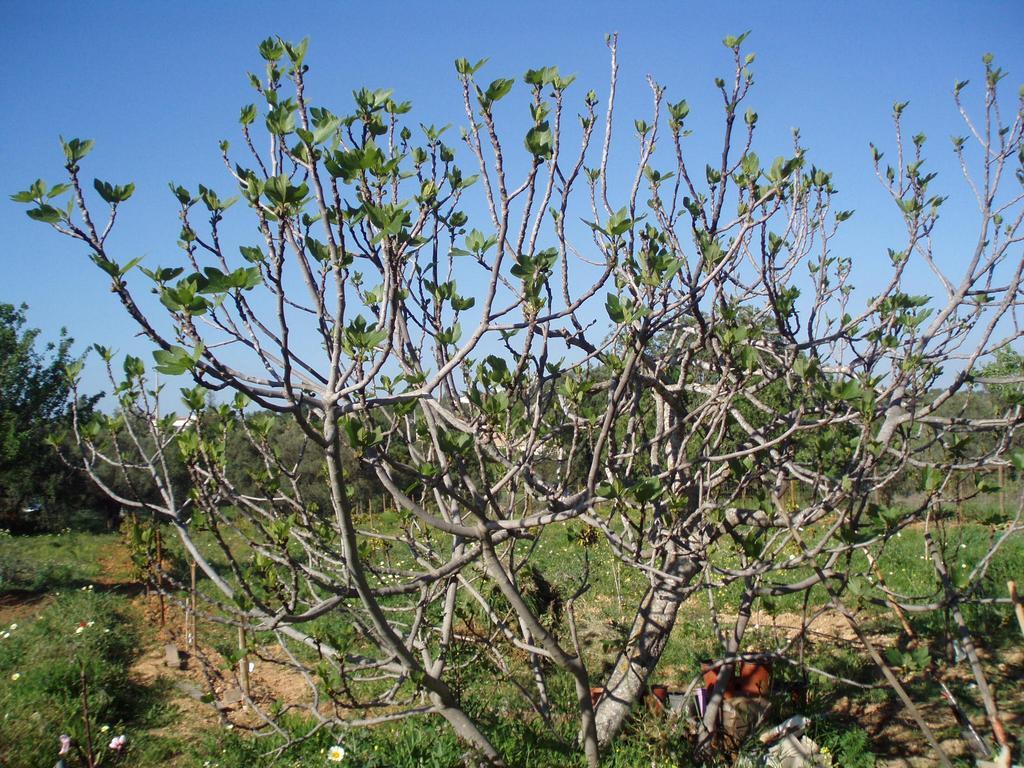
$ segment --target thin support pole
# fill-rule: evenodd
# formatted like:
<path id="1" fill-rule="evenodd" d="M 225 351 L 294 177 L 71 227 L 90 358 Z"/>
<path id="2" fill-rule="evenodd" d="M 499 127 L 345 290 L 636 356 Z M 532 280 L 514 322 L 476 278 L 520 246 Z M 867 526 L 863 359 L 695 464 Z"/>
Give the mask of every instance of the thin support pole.
<path id="1" fill-rule="evenodd" d="M 195 560 L 191 558 L 190 563 L 190 591 L 187 616 L 186 636 L 189 650 L 194 653 L 197 641 L 197 613 L 196 580 L 197 566 Z"/>
<path id="2" fill-rule="evenodd" d="M 162 570 L 162 538 L 160 528 L 156 529 L 156 580 L 160 611 L 160 626 L 164 628 L 166 621 L 166 609 L 163 591 Z"/>
<path id="3" fill-rule="evenodd" d="M 998 468 L 999 504 L 1000 514 L 1001 519 L 1005 517 L 1006 512 L 1005 505 L 1004 471 L 1004 467 L 1000 464 Z"/>
<path id="4" fill-rule="evenodd" d="M 251 692 L 248 661 L 246 638 L 246 632 L 244 624 L 238 626 L 238 646 L 241 653 L 241 657 L 239 661 L 239 677 L 242 690 L 246 697 L 251 697 Z"/>

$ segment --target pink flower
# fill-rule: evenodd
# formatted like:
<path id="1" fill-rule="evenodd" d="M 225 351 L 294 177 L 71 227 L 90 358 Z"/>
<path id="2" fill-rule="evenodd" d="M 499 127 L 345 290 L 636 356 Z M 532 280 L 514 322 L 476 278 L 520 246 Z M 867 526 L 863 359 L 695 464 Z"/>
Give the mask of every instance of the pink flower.
<path id="1" fill-rule="evenodd" d="M 59 756 L 67 755 L 70 751 L 72 742 L 71 737 L 66 734 L 61 734 L 59 737 L 61 747 L 58 753 Z"/>
<path id="2" fill-rule="evenodd" d="M 115 737 L 111 740 L 109 744 L 109 748 L 114 751 L 119 752 L 124 749 L 127 740 L 125 735 L 120 735 Z"/>

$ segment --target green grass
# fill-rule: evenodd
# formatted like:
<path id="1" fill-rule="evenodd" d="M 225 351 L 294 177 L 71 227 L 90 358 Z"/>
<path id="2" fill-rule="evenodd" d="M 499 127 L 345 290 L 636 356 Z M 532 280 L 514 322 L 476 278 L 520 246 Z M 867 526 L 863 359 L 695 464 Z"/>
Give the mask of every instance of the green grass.
<path id="1" fill-rule="evenodd" d="M 425 717 L 369 728 L 356 728 L 332 733 L 324 732 L 292 746 L 276 757 L 267 754 L 283 743 L 278 737 L 255 740 L 237 732 L 210 734 L 191 747 L 181 766 L 219 768 L 246 768 L 257 765 L 267 768 L 286 768 L 315 765 L 330 765 L 326 760 L 327 749 L 336 744 L 342 744 L 347 754 L 343 765 L 352 768 L 465 768 L 468 749 L 455 739 L 450 728 L 438 717 Z M 572 743 L 575 723 L 565 722 L 556 724 L 557 734 L 553 734 L 537 722 L 525 717 L 520 709 L 507 710 L 492 700 L 493 711 L 474 713 L 488 725 L 487 731 L 495 746 L 505 757 L 510 768 L 585 768 L 585 759 Z M 628 731 L 603 758 L 602 768 L 663 768 L 689 764 L 690 750 L 684 740 L 664 722 L 642 715 L 632 722 Z M 308 727 L 307 722 L 296 719 L 290 723 L 292 735 L 302 735 Z"/>
<path id="2" fill-rule="evenodd" d="M 342 742 L 348 754 L 344 765 L 366 768 L 453 767 L 463 765 L 466 751 L 439 717 L 416 718 L 379 727 L 321 732 L 271 757 L 267 753 L 283 745 L 278 737 L 254 739 L 243 733 L 175 734 L 166 690 L 132 686 L 126 673 L 144 640 L 124 600 L 79 589 L 106 574 L 100 564 L 121 546 L 117 534 L 73 534 L 0 538 L 0 589 L 61 592 L 36 620 L 25 621 L 0 643 L 0 764 L 6 768 L 52 764 L 56 758 L 56 735 L 64 731 L 81 738 L 80 659 L 86 665 L 93 723 L 130 736 L 132 765 L 173 764 L 176 768 L 326 765 L 326 749 Z M 568 597 L 578 584 L 586 555 L 592 586 L 575 609 L 592 634 L 583 651 L 595 676 L 616 651 L 614 620 L 630 615 L 647 586 L 646 578 L 623 566 L 616 575 L 613 556 L 601 543 L 584 551 L 569 526 L 553 526 L 542 534 L 533 559 L 545 579 Z M 585 763 L 574 743 L 577 721 L 570 715 L 557 716 L 553 731 L 528 713 L 497 670 L 482 663 L 467 671 L 456 687 L 464 703 L 511 766 L 581 767 Z M 884 689 L 858 694 L 811 674 L 807 705 L 799 710 L 815 719 L 813 738 L 830 749 L 844 767 L 870 768 L 875 762 L 863 730 L 835 720 L 829 710 L 840 695 L 880 702 L 892 695 Z M 697 674 L 699 658 L 717 655 L 718 645 L 708 618 L 705 593 L 699 591 L 682 609 L 654 680 L 679 689 Z M 685 735 L 641 712 L 601 764 L 618 768 L 692 764 Z M 915 526 L 888 540 L 878 562 L 891 588 L 926 596 L 937 589 L 931 564 L 924 559 L 923 533 Z M 968 571 L 988 548 L 990 527 L 973 521 L 957 527 L 947 520 L 949 535 L 944 546 L 954 569 Z M 834 673 L 865 682 L 878 682 L 878 671 L 853 650 L 825 643 L 810 648 L 809 661 Z M 987 594 L 1005 595 L 1005 580 L 1024 571 L 1024 536 L 1018 535 L 1002 548 L 981 588 Z M 994 648 L 1015 629 L 1007 606 L 968 607 L 971 624 L 985 628 L 984 644 Z M 572 683 L 565 674 L 553 674 L 550 686 L 556 712 L 573 712 Z M 873 616 L 873 630 L 895 634 L 894 623 L 884 607 L 870 606 L 848 593 L 844 600 Z M 233 630 L 205 622 L 202 641 L 230 649 L 234 642 Z M 771 650 L 779 638 L 764 626 L 747 634 L 747 650 Z M 924 638 L 942 635 L 941 616 L 912 616 L 915 627 Z M 737 585 L 714 593 L 721 613 L 735 611 Z M 788 598 L 754 606 L 775 613 L 800 610 L 799 598 Z M 315 622 L 320 629 L 344 633 L 344 620 L 335 614 Z M 804 678 L 796 668 L 778 667 L 776 686 Z M 224 560 L 208 534 L 198 537 L 201 548 L 218 562 Z M 785 704 L 772 715 L 776 721 L 796 712 L 796 704 Z M 165 552 L 180 555 L 174 535 L 164 534 Z M 295 735 L 307 733 L 309 724 L 296 718 L 288 724 Z M 868 574 L 867 563 L 858 555 L 853 570 Z M 812 592 L 812 605 L 824 602 L 824 589 Z M 76 636 L 74 631 L 81 621 L 96 623 Z M 152 728 L 169 724 L 168 735 L 155 736 Z M 212 591 L 212 585 L 200 580 L 200 589 Z M 563 620 L 557 631 L 568 632 Z"/>
<path id="3" fill-rule="evenodd" d="M 0 763 L 7 768 L 31 768 L 56 762 L 59 734 L 69 734 L 80 744 L 86 744 L 86 721 L 90 727 L 97 750 L 103 752 L 113 735 L 126 734 L 133 750 L 141 755 L 149 753 L 138 745 L 148 742 L 142 736 L 149 728 L 166 723 L 171 713 L 161 706 L 162 696 L 158 689 L 148 689 L 131 681 L 128 672 L 140 648 L 139 632 L 122 598 L 89 590 L 64 593 L 36 617 L 4 628 L 0 638 L 0 711 L 3 723 L 0 745 Z"/>
<path id="4" fill-rule="evenodd" d="M 77 532 L 68 533 L 0 537 L 0 593 L 14 590 L 49 591 L 81 587 L 93 582 L 102 572 L 101 559 L 120 543 L 119 533 L 97 534 Z"/>

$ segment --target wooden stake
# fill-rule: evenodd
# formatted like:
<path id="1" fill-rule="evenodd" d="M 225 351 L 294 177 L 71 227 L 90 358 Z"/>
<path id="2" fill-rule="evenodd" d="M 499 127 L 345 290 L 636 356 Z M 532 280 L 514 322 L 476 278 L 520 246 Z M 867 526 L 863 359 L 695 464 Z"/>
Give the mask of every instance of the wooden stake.
<path id="1" fill-rule="evenodd" d="M 623 603 L 621 587 L 620 564 L 618 558 L 614 558 L 612 562 L 613 568 L 613 573 L 617 604 L 619 612 L 622 613 L 623 609 Z"/>
<path id="2" fill-rule="evenodd" d="M 190 651 L 194 652 L 196 647 L 197 617 L 196 580 L 196 573 L 197 567 L 194 559 L 190 561 L 190 586 L 189 609 L 188 615 L 190 624 L 186 627 L 188 646 Z"/>
<path id="3" fill-rule="evenodd" d="M 789 502 L 790 511 L 796 511 L 797 507 L 796 492 L 796 487 L 795 480 L 791 478 L 789 487 L 790 503 Z"/>
<path id="4" fill-rule="evenodd" d="M 1000 464 L 998 467 L 999 502 L 1000 516 L 1005 518 L 1005 500 L 1004 477 L 1004 467 Z"/>
<path id="5" fill-rule="evenodd" d="M 238 626 L 238 646 L 242 654 L 239 664 L 239 674 L 242 690 L 248 698 L 251 694 L 248 663 L 246 651 L 246 635 L 244 625 Z"/>
<path id="6" fill-rule="evenodd" d="M 890 609 L 900 622 L 904 631 L 909 638 L 915 638 L 916 636 L 903 611 L 897 603 L 887 594 L 885 594 L 885 600 Z M 867 558 L 874 574 L 880 586 L 884 588 L 885 584 L 884 576 L 876 560 L 871 553 L 866 552 Z"/>
<path id="7" fill-rule="evenodd" d="M 191 630 L 191 608 L 190 597 L 186 595 L 186 599 L 184 603 L 182 630 L 186 648 L 191 650 L 190 632 Z"/>
<path id="8" fill-rule="evenodd" d="M 162 586 L 162 542 L 161 531 L 157 527 L 156 534 L 156 579 L 160 610 L 160 626 L 164 628 L 166 621 L 166 612 L 165 603 Z"/>
<path id="9" fill-rule="evenodd" d="M 1024 634 L 1024 603 L 1018 595 L 1016 583 L 1012 580 L 1007 582 L 1007 586 L 1010 598 L 1014 607 L 1015 614 L 1023 636 Z"/>

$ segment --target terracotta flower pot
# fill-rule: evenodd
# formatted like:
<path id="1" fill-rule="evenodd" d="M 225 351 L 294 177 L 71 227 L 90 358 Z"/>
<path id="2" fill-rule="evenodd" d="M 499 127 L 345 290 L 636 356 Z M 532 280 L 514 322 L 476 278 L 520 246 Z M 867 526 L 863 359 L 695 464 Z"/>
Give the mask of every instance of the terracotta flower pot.
<path id="1" fill-rule="evenodd" d="M 737 696 L 756 697 L 765 696 L 769 691 L 771 679 L 771 665 L 767 662 L 741 662 L 734 667 L 733 674 L 728 683 L 724 695 L 725 700 Z M 719 670 L 713 667 L 712 662 L 708 660 L 701 660 L 701 669 L 705 686 L 709 688 L 716 684 L 719 676 Z"/>
<path id="2" fill-rule="evenodd" d="M 668 690 L 667 686 L 661 685 L 651 685 L 649 688 L 649 694 L 647 698 L 647 703 L 650 710 L 657 714 L 663 713 L 667 704 L 668 698 Z"/>
<path id="3" fill-rule="evenodd" d="M 755 697 L 767 695 L 770 687 L 771 677 L 771 667 L 769 663 L 747 662 L 742 662 L 736 688 L 739 693 L 746 696 Z"/>

